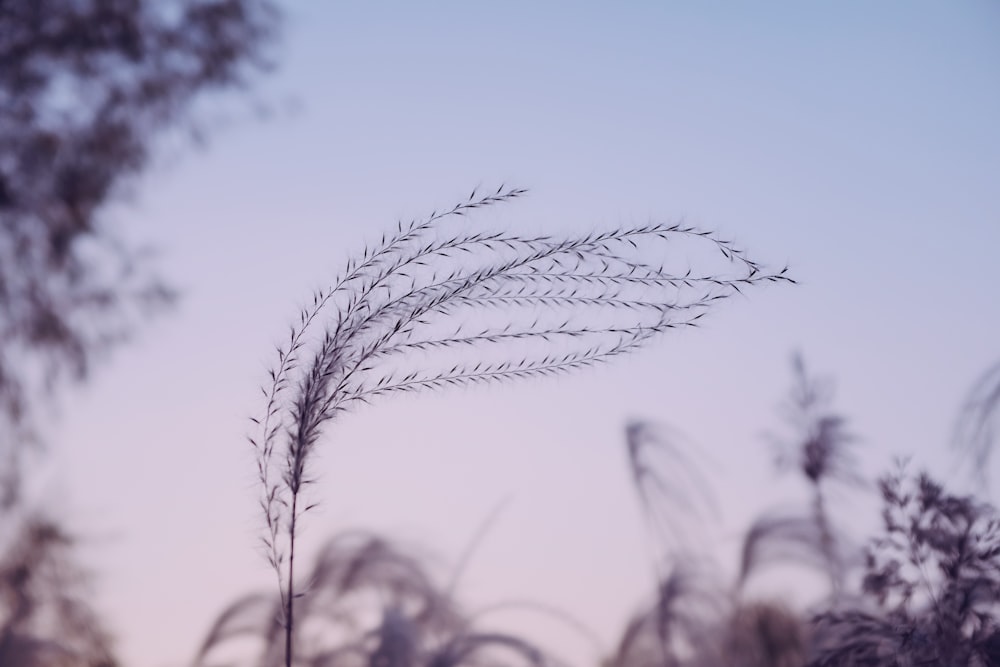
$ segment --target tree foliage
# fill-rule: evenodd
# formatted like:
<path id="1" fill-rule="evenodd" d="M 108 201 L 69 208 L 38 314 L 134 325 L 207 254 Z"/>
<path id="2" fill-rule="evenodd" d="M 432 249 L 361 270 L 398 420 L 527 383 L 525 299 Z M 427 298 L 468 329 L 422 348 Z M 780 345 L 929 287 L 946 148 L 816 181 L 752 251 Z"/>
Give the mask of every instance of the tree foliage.
<path id="1" fill-rule="evenodd" d="M 274 31 L 275 10 L 268 0 L 3 0 L 0 4 L 0 427 L 0 449 L 6 470 L 4 487 L 9 502 L 15 489 L 17 446 L 30 439 L 35 393 L 62 378 L 83 378 L 97 357 L 127 334 L 144 312 L 169 300 L 170 290 L 150 272 L 143 254 L 128 245 L 108 217 L 108 207 L 149 163 L 157 134 L 188 121 L 193 103 L 205 92 L 238 86 L 267 64 L 266 52 Z"/>
<path id="2" fill-rule="evenodd" d="M 114 663 L 110 638 L 97 615 L 89 603 L 88 576 L 74 561 L 74 537 L 58 524 L 42 517 L 32 516 L 25 519 L 14 534 L 7 535 L 0 543 L 0 665 L 15 665 L 23 667 L 54 665 L 73 667 L 109 667 Z"/>
<path id="3" fill-rule="evenodd" d="M 884 533 L 873 540 L 867 552 L 862 590 L 867 604 L 820 614 L 816 623 L 820 639 L 813 665 L 863 665 L 895 667 L 930 664 L 976 667 L 1000 664 L 1000 519 L 993 508 L 970 497 L 951 494 L 924 473 L 909 479 L 900 471 L 880 479 L 879 487 L 883 502 Z"/>
<path id="4" fill-rule="evenodd" d="M 206 92 L 240 87 L 268 64 L 266 55 L 275 34 L 276 11 L 269 0 L 0 0 L 0 665 L 94 667 L 114 664 L 110 639 L 89 604 L 85 572 L 74 565 L 73 536 L 57 521 L 29 508 L 20 493 L 25 445 L 38 441 L 35 426 L 52 389 L 67 379 L 83 379 L 96 361 L 131 331 L 141 316 L 171 300 L 171 290 L 151 272 L 146 255 L 128 243 L 110 217 L 109 205 L 121 198 L 155 153 L 157 137 L 172 128 L 191 127 L 193 106 Z"/>

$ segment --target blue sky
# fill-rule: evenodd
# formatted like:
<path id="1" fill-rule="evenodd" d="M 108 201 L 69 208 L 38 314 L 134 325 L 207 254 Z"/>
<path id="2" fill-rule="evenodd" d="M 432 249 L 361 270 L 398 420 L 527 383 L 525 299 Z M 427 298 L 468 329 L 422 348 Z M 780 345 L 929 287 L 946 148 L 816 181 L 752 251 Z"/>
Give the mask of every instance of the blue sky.
<path id="1" fill-rule="evenodd" d="M 528 186 L 531 196 L 480 217 L 484 224 L 551 234 L 677 217 L 719 231 L 774 267 L 788 263 L 801 285 L 758 290 L 716 312 L 702 330 L 673 335 L 621 363 L 557 380 L 391 400 L 354 413 L 331 429 L 321 457 L 320 513 L 306 530 L 307 551 L 337 530 L 360 526 L 390 532 L 450 563 L 496 504 L 510 500 L 466 574 L 462 589 L 471 607 L 524 596 L 567 608 L 596 630 L 610 651 L 617 632 L 650 589 L 649 553 L 623 464 L 624 423 L 631 417 L 671 423 L 723 469 L 717 485 L 725 520 L 711 544 L 726 568 L 741 525 L 759 509 L 801 497 L 802 488 L 774 476 L 763 432 L 780 428 L 777 409 L 790 382 L 790 354 L 800 349 L 812 367 L 837 378 L 837 403 L 862 438 L 861 457 L 871 475 L 886 467 L 894 454 L 911 453 L 922 464 L 951 475 L 953 456 L 944 445 L 964 389 L 1000 354 L 996 277 L 1000 230 L 1000 6 L 992 2 L 684 3 L 506 3 L 502 6 L 467 3 L 310 3 L 289 1 L 278 69 L 254 95 L 271 115 L 257 121 L 244 101 L 225 100 L 204 110 L 214 134 L 207 149 L 172 152 L 138 185 L 135 199 L 114 211 L 133 237 L 161 249 L 161 270 L 185 292 L 179 308 L 152 324 L 85 387 L 66 398 L 56 432 L 53 468 L 39 487 L 92 539 L 87 553 L 101 573 L 99 602 L 116 630 L 126 663 L 154 667 L 184 664 L 216 612 L 239 593 L 270 586 L 273 579 L 254 544 L 258 532 L 252 456 L 244 438 L 273 347 L 313 288 L 332 279 L 346 259 L 401 218 L 415 217 L 454 202 L 478 184 Z M 588 644 L 554 624 L 511 612 L 494 620 L 532 634 L 582 665 L 596 659 Z"/>

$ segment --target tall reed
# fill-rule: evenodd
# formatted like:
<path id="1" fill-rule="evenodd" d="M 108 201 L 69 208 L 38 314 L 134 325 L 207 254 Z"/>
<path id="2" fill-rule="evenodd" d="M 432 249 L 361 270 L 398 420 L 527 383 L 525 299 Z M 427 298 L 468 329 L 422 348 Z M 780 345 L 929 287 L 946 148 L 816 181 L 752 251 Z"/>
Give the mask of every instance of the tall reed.
<path id="1" fill-rule="evenodd" d="M 668 330 L 697 326 L 710 307 L 759 283 L 793 283 L 784 270 L 770 272 L 719 235 L 680 223 L 650 223 L 561 238 L 479 229 L 462 220 L 474 212 L 519 198 L 526 190 L 501 187 L 484 195 L 474 193 L 453 207 L 404 224 L 348 262 L 337 281 L 316 293 L 278 349 L 269 384 L 261 388 L 266 402 L 250 441 L 255 449 L 265 523 L 264 548 L 277 577 L 284 615 L 286 667 L 294 664 L 295 550 L 300 519 L 314 506 L 303 501 L 302 490 L 313 481 L 308 468 L 327 422 L 353 407 L 394 394 L 556 375 L 597 364 L 636 350 Z M 686 246 L 689 252 L 698 244 L 710 251 L 703 272 L 686 265 L 688 254 L 662 252 Z"/>

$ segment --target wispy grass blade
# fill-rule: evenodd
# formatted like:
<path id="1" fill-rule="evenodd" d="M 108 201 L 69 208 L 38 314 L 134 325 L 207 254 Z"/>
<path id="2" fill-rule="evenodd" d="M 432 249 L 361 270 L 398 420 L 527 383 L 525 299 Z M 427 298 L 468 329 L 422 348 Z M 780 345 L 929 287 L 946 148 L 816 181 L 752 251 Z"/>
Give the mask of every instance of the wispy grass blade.
<path id="1" fill-rule="evenodd" d="M 299 519 L 312 507 L 301 500 L 302 489 L 311 482 L 308 466 L 325 426 L 341 412 L 389 395 L 558 375 L 609 361 L 641 348 L 666 331 L 698 326 L 707 312 L 722 301 L 757 285 L 794 282 L 783 270 L 771 272 L 717 234 L 679 223 L 650 223 L 560 238 L 470 228 L 469 214 L 522 197 L 526 190 L 502 187 L 486 195 L 476 195 L 446 210 L 403 225 L 349 261 L 334 284 L 315 293 L 279 349 L 269 384 L 262 388 L 266 404 L 250 443 L 255 447 L 266 530 L 263 537 L 264 550 L 280 581 L 287 633 L 286 666 L 292 663 L 295 538 Z M 698 258 L 698 271 L 685 263 Z"/>

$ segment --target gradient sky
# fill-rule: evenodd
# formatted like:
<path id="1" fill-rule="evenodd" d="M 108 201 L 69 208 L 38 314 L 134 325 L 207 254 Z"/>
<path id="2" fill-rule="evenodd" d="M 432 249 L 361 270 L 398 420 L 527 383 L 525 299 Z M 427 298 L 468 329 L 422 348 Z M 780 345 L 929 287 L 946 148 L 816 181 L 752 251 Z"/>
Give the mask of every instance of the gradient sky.
<path id="1" fill-rule="evenodd" d="M 588 230 L 640 221 L 683 219 L 725 234 L 774 267 L 789 263 L 801 286 L 759 289 L 715 312 L 703 329 L 665 337 L 650 349 L 615 364 L 557 380 L 389 399 L 346 417 L 328 432 L 319 466 L 321 511 L 306 526 L 307 553 L 336 531 L 357 526 L 387 532 L 430 553 L 445 572 L 494 506 L 510 500 L 466 572 L 460 591 L 471 608 L 518 597 L 564 607 L 597 631 L 607 649 L 651 588 L 650 555 L 624 465 L 623 428 L 630 417 L 673 424 L 713 463 L 724 520 L 712 539 L 719 561 L 730 571 L 740 527 L 761 508 L 804 497 L 794 480 L 778 481 L 763 433 L 781 428 L 777 409 L 790 384 L 790 354 L 800 349 L 813 369 L 836 377 L 837 405 L 851 420 L 866 472 L 874 475 L 903 453 L 949 476 L 954 469 L 947 436 L 964 390 L 1000 353 L 1000 310 L 996 285 L 1000 232 L 1000 7 L 990 0 L 964 2 L 578 3 L 317 3 L 289 1 L 279 68 L 253 96 L 271 115 L 257 121 L 243 100 L 205 107 L 212 138 L 207 149 L 170 150 L 115 214 L 133 237 L 161 250 L 160 268 L 185 294 L 178 308 L 152 323 L 84 387 L 65 396 L 48 469 L 37 489 L 87 537 L 86 554 L 99 573 L 97 602 L 115 630 L 125 663 L 145 667 L 181 665 L 192 656 L 215 614 L 237 595 L 274 582 L 254 543 L 260 530 L 247 418 L 261 409 L 258 390 L 277 343 L 314 287 L 330 282 L 347 258 L 396 222 L 456 202 L 477 184 L 528 186 L 531 196 L 483 215 L 481 221 L 530 234 Z M 596 664 L 592 646 L 549 620 L 511 612 L 494 616 L 497 626 L 524 630 L 579 665 Z"/>

